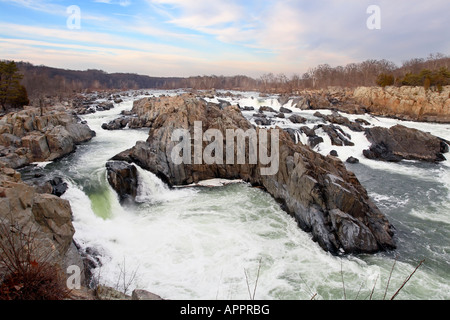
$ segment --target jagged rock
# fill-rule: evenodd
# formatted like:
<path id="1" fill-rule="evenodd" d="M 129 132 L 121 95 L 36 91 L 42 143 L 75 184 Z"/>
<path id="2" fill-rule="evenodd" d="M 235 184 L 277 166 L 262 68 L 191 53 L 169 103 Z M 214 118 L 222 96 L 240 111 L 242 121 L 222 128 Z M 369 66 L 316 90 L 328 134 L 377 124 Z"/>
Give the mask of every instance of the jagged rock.
<path id="1" fill-rule="evenodd" d="M 278 171 L 264 175 L 261 170 L 267 167 L 261 164 L 223 164 L 219 163 L 205 164 L 195 164 L 191 161 L 176 163 L 172 160 L 172 151 L 179 142 L 171 141 L 175 129 L 184 129 L 194 133 L 195 122 L 201 122 L 203 132 L 211 128 L 218 129 L 225 138 L 227 130 L 236 129 L 248 130 L 253 128 L 258 133 L 264 129 L 254 127 L 242 115 L 237 107 L 230 106 L 222 110 L 217 107 L 210 106 L 190 95 L 152 99 L 144 99 L 139 102 L 142 111 L 146 108 L 147 119 L 152 123 L 147 141 L 138 141 L 134 147 L 115 156 L 113 160 L 135 163 L 147 170 L 151 171 L 171 186 L 178 185 L 187 185 L 214 178 L 233 179 L 240 179 L 262 187 L 281 203 L 283 208 L 294 217 L 301 228 L 311 233 L 314 240 L 325 250 L 336 253 L 342 250 L 348 253 L 371 252 L 395 248 L 393 237 L 393 228 L 387 219 L 372 202 L 354 174 L 346 169 L 345 165 L 337 158 L 323 156 L 313 151 L 307 146 L 295 143 L 286 131 L 275 129 L 266 130 L 269 137 L 272 132 L 279 134 L 278 145 L 279 149 L 278 166 Z M 202 145 L 203 149 L 209 145 L 203 140 Z M 236 160 L 237 149 L 235 145 L 234 154 Z"/>
<path id="2" fill-rule="evenodd" d="M 254 114 L 255 118 L 254 120 L 257 125 L 262 126 L 267 126 L 271 125 L 272 121 L 263 114 Z"/>
<path id="3" fill-rule="evenodd" d="M 307 119 L 299 115 L 295 114 L 291 115 L 288 119 L 293 123 L 298 124 L 304 123 L 308 120 Z"/>
<path id="4" fill-rule="evenodd" d="M 322 128 L 323 131 L 330 137 L 332 145 L 339 146 L 354 146 L 354 143 L 350 141 L 351 137 L 350 137 L 339 127 L 332 124 L 328 125 L 318 125 L 317 128 Z"/>
<path id="5" fill-rule="evenodd" d="M 29 243 L 26 243 L 32 251 L 32 257 L 37 259 L 45 257 L 45 262 L 64 267 L 67 263 L 74 264 L 81 261 L 80 257 L 76 258 L 77 252 L 72 250 L 74 228 L 72 224 L 72 211 L 69 202 L 56 196 L 49 194 L 43 194 L 36 192 L 35 188 L 24 183 L 21 179 L 21 175 L 13 169 L 0 166 L 0 222 L 7 230 L 11 228 L 12 232 L 28 235 Z M 81 263 L 80 270 L 84 270 Z M 40 260 L 37 262 L 44 262 Z"/>
<path id="6" fill-rule="evenodd" d="M 259 111 L 260 113 L 265 112 L 270 112 L 277 113 L 277 111 L 272 108 L 268 106 L 261 106 L 259 109 Z"/>
<path id="7" fill-rule="evenodd" d="M 338 157 L 338 154 L 336 150 L 331 150 L 329 154 L 332 156 L 337 157 Z"/>
<path id="8" fill-rule="evenodd" d="M 313 148 L 317 145 L 323 142 L 324 142 L 323 138 L 316 135 L 312 136 L 311 135 L 308 139 L 308 142 L 311 148 Z"/>
<path id="9" fill-rule="evenodd" d="M 108 182 L 117 193 L 119 197 L 120 203 L 125 203 L 134 201 L 137 195 L 138 181 L 137 170 L 135 166 L 124 162 L 110 161 L 106 163 L 106 165 Z"/>
<path id="10" fill-rule="evenodd" d="M 289 109 L 284 107 L 280 107 L 279 111 L 282 113 L 292 113 L 292 110 Z"/>
<path id="11" fill-rule="evenodd" d="M 63 181 L 63 179 L 59 177 L 56 177 L 50 180 L 49 181 L 49 182 L 52 187 L 52 194 L 56 195 L 56 196 L 60 197 L 66 192 L 68 188 L 68 184 L 67 183 Z"/>
<path id="12" fill-rule="evenodd" d="M 347 158 L 346 162 L 349 163 L 354 164 L 359 163 L 359 160 L 357 158 L 350 156 L 352 157 Z"/>
<path id="13" fill-rule="evenodd" d="M 338 114 L 337 112 L 333 111 L 331 115 L 324 115 L 319 112 L 314 112 L 314 116 L 321 118 L 326 121 L 336 124 L 347 126 L 349 128 L 353 131 L 360 132 L 364 131 L 364 129 L 360 123 L 358 122 L 353 122 L 351 121 L 347 118 Z"/>
<path id="14" fill-rule="evenodd" d="M 102 129 L 109 130 L 117 130 L 125 128 L 129 123 L 132 118 L 128 116 L 122 116 L 122 117 L 115 119 L 106 124 L 107 123 L 103 123 L 102 125 Z"/>
<path id="15" fill-rule="evenodd" d="M 85 142 L 93 138 L 96 134 L 85 124 L 80 123 L 76 115 L 66 106 L 59 105 L 52 108 L 45 108 L 45 112 L 39 108 L 33 108 L 29 107 L 21 111 L 7 114 L 0 119 L 0 143 L 1 145 L 0 160 L 6 163 L 13 168 L 18 168 L 33 162 L 50 161 L 60 158 L 74 151 L 77 144 Z"/>
<path id="16" fill-rule="evenodd" d="M 363 153 L 366 158 L 397 162 L 403 159 L 412 160 L 418 160 L 430 162 L 438 162 L 446 160 L 442 153 L 446 151 L 445 144 L 443 140 L 428 133 L 416 129 L 410 128 L 400 125 L 396 125 L 388 129 L 380 127 L 367 128 L 365 133 L 367 138 L 372 144 L 369 150 L 364 150 Z"/>

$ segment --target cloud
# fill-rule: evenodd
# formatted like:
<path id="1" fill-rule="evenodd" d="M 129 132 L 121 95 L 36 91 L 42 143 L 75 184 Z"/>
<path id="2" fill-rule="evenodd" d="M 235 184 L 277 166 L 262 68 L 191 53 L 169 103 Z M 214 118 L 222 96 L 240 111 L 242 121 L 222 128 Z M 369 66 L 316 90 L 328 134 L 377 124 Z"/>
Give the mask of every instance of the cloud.
<path id="1" fill-rule="evenodd" d="M 28 55 L 36 57 L 32 52 L 36 49 L 47 60 L 46 54 L 62 63 L 63 59 L 54 57 L 58 51 L 70 52 L 74 57 L 77 50 L 81 52 L 78 64 L 98 62 L 97 68 L 129 67 L 131 71 L 140 73 L 144 70 L 138 67 L 136 61 L 145 65 L 145 59 L 158 59 L 162 62 L 151 61 L 154 68 L 148 72 L 164 74 L 163 65 L 167 73 L 177 72 L 184 75 L 209 74 L 229 74 L 233 72 L 257 76 L 267 72 L 292 74 L 304 72 L 310 67 L 325 63 L 334 66 L 371 59 L 387 59 L 397 63 L 413 57 L 427 56 L 431 52 L 450 53 L 450 42 L 444 40 L 447 33 L 447 13 L 450 9 L 449 0 L 435 0 L 432 5 L 416 0 L 345 0 L 312 1 L 302 0 L 250 0 L 246 1 L 230 0 L 98 0 L 80 5 L 82 10 L 82 29 L 74 33 L 64 28 L 64 21 L 57 27 L 51 25 L 40 12 L 56 16 L 66 16 L 66 1 L 34 0 L 0 0 L 0 2 L 33 10 L 32 20 L 25 19 L 20 23 L 12 23 L 4 13 L 0 27 L 0 36 L 4 38 L 0 52 L 2 56 L 11 55 L 13 48 L 25 58 L 27 54 L 18 39 L 27 39 L 22 42 L 29 50 Z M 367 15 L 366 8 L 372 4 L 380 5 L 382 24 L 381 30 L 368 30 L 366 26 Z M 94 2 L 104 3 L 102 12 Z M 30 21 L 40 21 L 35 26 Z M 137 61 L 127 60 L 133 56 Z"/>

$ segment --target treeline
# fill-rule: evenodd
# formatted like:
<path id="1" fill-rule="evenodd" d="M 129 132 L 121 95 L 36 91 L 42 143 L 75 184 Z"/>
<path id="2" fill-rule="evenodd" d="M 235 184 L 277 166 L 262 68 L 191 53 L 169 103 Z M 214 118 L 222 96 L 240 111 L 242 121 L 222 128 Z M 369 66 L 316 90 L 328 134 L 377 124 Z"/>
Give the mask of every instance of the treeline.
<path id="1" fill-rule="evenodd" d="M 165 87 L 166 83 L 179 81 L 182 78 L 169 78 L 153 77 L 129 73 L 107 73 L 101 70 L 91 69 L 84 71 L 61 69 L 44 66 L 36 66 L 26 62 L 15 62 L 23 76 L 22 83 L 27 89 L 30 98 L 35 99 L 44 95 L 64 97 L 69 96 L 75 93 L 86 91 L 105 90 L 109 90 L 113 89 L 122 90 L 153 88 L 160 88 Z"/>
<path id="2" fill-rule="evenodd" d="M 387 60 L 367 60 L 362 62 L 333 67 L 327 64 L 322 64 L 312 68 L 301 74 L 295 73 L 291 75 L 267 73 L 256 79 L 244 75 L 228 76 L 198 76 L 185 78 L 179 77 L 156 77 L 127 73 L 108 73 L 98 70 L 77 71 L 53 68 L 45 66 L 36 66 L 26 62 L 20 62 L 16 63 L 23 77 L 21 83 L 27 90 L 29 98 L 33 100 L 46 95 L 65 97 L 77 92 L 115 89 L 119 90 L 140 89 L 167 89 L 190 88 L 200 90 L 216 89 L 231 90 L 253 90 L 262 92 L 283 93 L 293 93 L 307 89 L 323 89 L 331 86 L 346 87 L 385 85 L 429 85 L 447 85 L 448 71 L 450 67 L 450 57 L 439 53 L 431 54 L 426 58 L 416 58 L 404 61 L 400 67 Z"/>
<path id="3" fill-rule="evenodd" d="M 380 74 L 377 78 L 376 84 L 383 87 L 388 86 L 423 86 L 427 90 L 431 88 L 441 92 L 443 86 L 450 85 L 450 58 L 438 53 L 437 55 L 430 55 L 428 59 L 412 59 L 403 63 L 402 67 L 393 71 Z"/>
<path id="4" fill-rule="evenodd" d="M 435 54 L 431 54 L 426 58 L 416 58 L 409 60 L 403 61 L 401 66 L 399 67 L 392 62 L 387 60 L 369 60 L 359 63 L 351 63 L 344 66 L 331 67 L 330 65 L 324 64 L 311 68 L 305 73 L 301 75 L 294 74 L 290 79 L 283 74 L 275 75 L 271 73 L 263 75 L 260 80 L 260 90 L 268 92 L 287 93 L 309 89 L 323 89 L 331 86 L 344 87 L 372 86 L 379 85 L 385 86 L 388 85 L 426 86 L 429 77 L 430 85 L 442 86 L 450 84 L 450 78 L 448 77 L 450 65 L 450 57 L 440 53 Z"/>

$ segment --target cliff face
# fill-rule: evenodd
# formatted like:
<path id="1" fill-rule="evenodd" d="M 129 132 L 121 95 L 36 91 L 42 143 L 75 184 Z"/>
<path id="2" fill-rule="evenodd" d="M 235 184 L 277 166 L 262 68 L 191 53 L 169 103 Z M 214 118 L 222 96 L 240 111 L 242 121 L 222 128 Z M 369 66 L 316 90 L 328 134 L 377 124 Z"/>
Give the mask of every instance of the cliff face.
<path id="1" fill-rule="evenodd" d="M 287 132 L 276 129 L 267 131 L 268 142 L 267 147 L 272 156 L 277 153 L 279 157 L 271 159 L 277 163 L 277 170 L 266 174 L 262 171 L 270 166 L 262 161 L 251 162 L 247 151 L 244 163 L 232 162 L 195 164 L 194 161 L 178 163 L 173 162 L 173 151 L 178 142 L 171 141 L 176 129 L 182 129 L 194 136 L 193 140 L 188 140 L 189 150 L 195 139 L 196 123 L 201 122 L 202 133 L 215 128 L 221 135 L 223 146 L 214 149 L 214 155 L 227 154 L 227 132 L 239 129 L 245 130 L 254 129 L 258 136 L 262 129 L 254 128 L 242 115 L 237 107 L 229 106 L 222 108 L 218 105 L 210 104 L 189 95 L 185 96 L 153 98 L 136 101 L 134 110 L 139 111 L 149 124 L 150 130 L 147 141 L 140 141 L 134 147 L 115 156 L 113 160 L 133 162 L 154 173 L 171 185 L 183 185 L 214 178 L 240 179 L 265 188 L 273 197 L 283 204 L 283 208 L 296 219 L 300 227 L 309 232 L 324 250 L 335 253 L 341 251 L 349 253 L 374 252 L 395 247 L 391 225 L 369 198 L 366 192 L 353 173 L 349 172 L 341 161 L 332 157 L 325 157 L 300 144 L 295 144 Z M 201 152 L 209 147 L 212 140 L 200 139 Z M 238 148 L 236 144 L 232 150 L 234 160 L 238 155 Z M 278 146 L 272 145 L 272 139 L 277 139 Z M 273 131 L 279 135 L 272 135 Z"/>
<path id="2" fill-rule="evenodd" d="M 444 87 L 441 93 L 429 90 L 426 91 L 423 87 L 410 87 L 404 86 L 402 87 L 388 87 L 384 88 L 376 87 L 361 87 L 354 90 L 353 95 L 353 99 L 364 107 L 369 112 L 375 115 L 387 116 L 407 120 L 429 122 L 450 123 L 450 86 Z"/>
<path id="3" fill-rule="evenodd" d="M 450 123 L 450 86 L 443 87 L 442 92 L 437 92 L 430 90 L 426 90 L 422 87 L 414 87 L 404 86 L 402 87 L 359 87 L 355 89 L 332 87 L 327 89 L 313 90 L 306 90 L 299 93 L 299 97 L 293 97 L 294 106 L 301 109 L 331 109 L 353 114 L 362 114 L 368 112 L 374 115 L 384 116 L 404 120 L 428 122 Z"/>
<path id="4" fill-rule="evenodd" d="M 32 249 L 31 253 L 31 258 L 37 261 L 49 263 L 60 266 L 62 273 L 68 265 L 78 265 L 83 271 L 83 263 L 73 243 L 73 237 L 75 230 L 72 224 L 72 211 L 69 202 L 54 195 L 38 193 L 35 188 L 24 183 L 21 179 L 21 175 L 13 169 L 4 166 L 4 164 L 0 163 L 0 223 L 2 232 L 9 230 L 14 234 L 18 234 L 22 233 L 31 243 L 25 243 Z M 10 237 L 5 234 L 0 234 L 0 241 L 6 241 Z"/>

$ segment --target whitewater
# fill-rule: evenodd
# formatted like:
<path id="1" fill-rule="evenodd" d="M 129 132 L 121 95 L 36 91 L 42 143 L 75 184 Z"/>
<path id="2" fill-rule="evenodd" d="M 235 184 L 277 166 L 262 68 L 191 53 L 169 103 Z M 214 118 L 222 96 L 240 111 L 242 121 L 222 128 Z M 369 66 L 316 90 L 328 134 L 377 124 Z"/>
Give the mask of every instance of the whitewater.
<path id="1" fill-rule="evenodd" d="M 131 147 L 138 141 L 147 139 L 148 129 L 103 130 L 100 125 L 119 117 L 121 111 L 131 110 L 134 101 L 142 97 L 129 92 L 113 109 L 80 116 L 98 134 L 91 141 L 79 146 L 76 152 L 61 160 L 41 165 L 34 170 L 43 170 L 47 176 L 61 176 L 69 187 L 63 198 L 69 200 L 73 211 L 74 239 L 81 249 L 96 253 L 100 263 L 93 271 L 97 282 L 129 293 L 134 289 L 144 289 L 171 300 L 250 299 L 249 290 L 255 289 L 255 298 L 263 300 L 356 299 L 389 299 L 422 260 L 426 259 L 396 299 L 450 299 L 450 260 L 449 251 L 450 227 L 450 165 L 448 160 L 438 164 L 404 161 L 395 164 L 365 159 L 361 152 L 370 145 L 362 132 L 354 132 L 343 126 L 341 128 L 350 134 L 355 146 L 332 146 L 328 136 L 319 132 L 324 141 L 315 147 L 315 151 L 327 156 L 331 150 L 336 150 L 343 162 L 350 156 L 360 159 L 358 164 L 345 164 L 349 170 L 354 172 L 370 196 L 396 229 L 397 250 L 373 254 L 334 256 L 320 248 L 295 222 L 270 195 L 245 183 L 225 183 L 221 181 L 211 181 L 204 184 L 217 187 L 188 187 L 170 189 L 154 175 L 138 167 L 139 187 L 136 205 L 121 206 L 117 195 L 107 182 L 105 163 L 114 155 Z M 351 120 L 362 118 L 374 125 L 388 127 L 399 124 L 429 132 L 450 141 L 450 125 L 410 122 L 372 116 L 342 114 Z M 241 106 L 270 106 L 276 111 L 282 106 L 276 97 L 261 97 L 255 92 L 238 93 L 230 97 L 219 98 Z M 283 106 L 308 119 L 306 125 L 312 127 L 322 120 L 313 116 L 317 110 L 298 110 L 289 102 Z M 272 118 L 280 128 L 299 128 L 286 119 Z M 149 91 L 153 95 L 176 95 L 175 91 Z M 254 111 L 243 111 L 244 115 L 251 121 Z M 298 141 L 306 142 L 306 136 L 298 135 Z M 319 110 L 323 114 L 330 114 L 330 110 Z M 207 101 L 218 102 L 217 97 Z"/>

